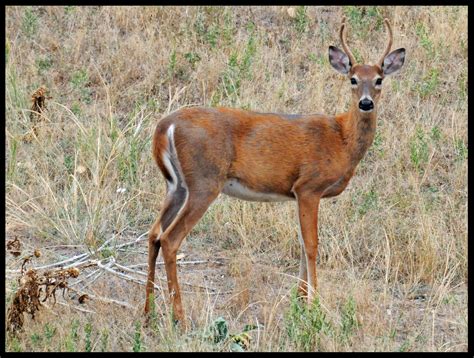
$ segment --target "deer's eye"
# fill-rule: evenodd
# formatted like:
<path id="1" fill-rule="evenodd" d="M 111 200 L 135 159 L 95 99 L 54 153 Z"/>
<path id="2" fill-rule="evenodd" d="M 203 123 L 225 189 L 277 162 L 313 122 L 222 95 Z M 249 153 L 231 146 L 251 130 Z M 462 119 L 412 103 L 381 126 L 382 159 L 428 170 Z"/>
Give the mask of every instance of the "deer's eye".
<path id="1" fill-rule="evenodd" d="M 382 79 L 380 78 L 379 77 L 376 81 L 376 85 L 378 85 L 378 86 L 382 84 Z"/>
<path id="2" fill-rule="evenodd" d="M 351 78 L 351 84 L 353 85 L 357 85 L 357 80 L 355 78 Z"/>

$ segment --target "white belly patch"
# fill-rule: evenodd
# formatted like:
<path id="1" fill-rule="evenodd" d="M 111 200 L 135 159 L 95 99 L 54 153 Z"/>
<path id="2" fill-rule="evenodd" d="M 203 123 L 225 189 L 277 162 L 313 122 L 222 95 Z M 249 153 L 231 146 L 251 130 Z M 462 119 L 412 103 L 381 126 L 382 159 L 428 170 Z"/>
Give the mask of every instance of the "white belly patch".
<path id="1" fill-rule="evenodd" d="M 244 200 L 250 201 L 271 202 L 277 202 L 295 200 L 293 198 L 279 194 L 273 193 L 263 193 L 254 191 L 243 185 L 236 179 L 229 179 L 225 184 L 222 193 L 234 197 Z"/>

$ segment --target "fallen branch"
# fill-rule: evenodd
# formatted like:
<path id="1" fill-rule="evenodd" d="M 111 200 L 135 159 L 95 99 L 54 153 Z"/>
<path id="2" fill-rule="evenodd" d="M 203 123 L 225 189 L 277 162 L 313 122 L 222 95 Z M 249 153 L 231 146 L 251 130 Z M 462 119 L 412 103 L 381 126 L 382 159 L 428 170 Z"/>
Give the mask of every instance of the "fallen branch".
<path id="1" fill-rule="evenodd" d="M 193 265 L 211 263 L 215 263 L 221 265 L 225 264 L 224 263 L 220 261 L 212 260 L 205 260 L 185 261 L 181 261 L 177 260 L 177 265 Z M 135 267 L 139 267 L 148 266 L 148 263 L 139 263 L 141 264 L 137 264 L 128 266 L 130 268 Z M 160 265 L 164 265 L 164 263 L 163 261 L 159 261 L 155 264 Z"/>
<path id="2" fill-rule="evenodd" d="M 120 269 L 124 271 L 125 271 L 137 274 L 144 276 L 147 276 L 147 273 L 130 269 L 130 268 L 119 264 L 115 262 L 114 265 Z M 194 284 L 193 284 L 186 282 L 180 281 L 181 284 L 193 287 L 201 288 L 202 289 L 209 290 L 213 292 L 217 291 L 217 289 L 211 287 Z M 167 281 L 167 279 L 166 278 L 158 277 L 159 279 L 163 281 Z M 131 278 L 130 276 L 122 274 L 123 275 L 128 277 Z M 132 278 L 136 281 L 137 279 Z M 115 271 L 114 271 L 114 272 L 118 273 Z M 145 284 L 145 282 L 142 283 Z"/>
<path id="3" fill-rule="evenodd" d="M 83 253 L 67 259 L 61 261 L 46 265 L 32 268 L 34 270 L 40 270 L 54 267 L 61 266 L 67 263 L 74 262 L 64 267 L 66 268 L 77 267 L 82 264 L 86 262 L 88 258 L 95 254 L 104 250 L 108 244 L 120 234 L 123 230 L 121 232 L 112 235 L 112 237 L 102 244 L 98 249 L 93 251 L 89 253 Z M 133 245 L 146 239 L 147 232 L 145 232 L 136 239 L 134 241 L 121 244 L 116 246 L 117 249 L 120 248 Z M 11 270 L 7 269 L 6 272 L 9 273 L 20 273 L 22 270 Z"/>
<path id="4" fill-rule="evenodd" d="M 72 306 L 62 302 L 57 302 L 58 304 L 69 307 L 70 308 L 72 308 L 79 311 L 86 313 L 91 313 L 96 314 L 96 312 L 95 311 L 91 311 L 83 308 Z"/>

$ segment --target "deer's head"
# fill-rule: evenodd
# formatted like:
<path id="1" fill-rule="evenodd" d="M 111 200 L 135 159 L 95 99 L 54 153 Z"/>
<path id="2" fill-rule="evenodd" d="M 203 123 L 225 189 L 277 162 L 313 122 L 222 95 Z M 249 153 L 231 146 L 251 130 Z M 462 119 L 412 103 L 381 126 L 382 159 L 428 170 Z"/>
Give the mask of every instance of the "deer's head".
<path id="1" fill-rule="evenodd" d="M 364 64 L 357 64 L 354 56 L 347 46 L 345 38 L 345 18 L 343 18 L 342 24 L 340 30 L 340 38 L 343 50 L 333 46 L 329 46 L 329 60 L 333 68 L 339 72 L 348 76 L 351 82 L 352 94 L 352 100 L 358 107 L 361 112 L 369 112 L 373 111 L 380 95 L 383 80 L 385 76 L 395 73 L 401 68 L 404 63 L 405 55 L 405 48 L 400 48 L 390 52 L 393 37 L 391 28 L 388 19 L 383 19 L 389 34 L 389 39 L 388 44 L 384 53 L 376 64 L 372 65 Z"/>

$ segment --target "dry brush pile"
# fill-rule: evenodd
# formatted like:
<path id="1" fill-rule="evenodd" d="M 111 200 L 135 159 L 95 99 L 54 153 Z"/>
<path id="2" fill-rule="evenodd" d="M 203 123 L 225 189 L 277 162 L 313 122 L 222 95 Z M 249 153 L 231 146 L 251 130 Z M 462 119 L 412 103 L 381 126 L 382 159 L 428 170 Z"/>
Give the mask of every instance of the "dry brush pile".
<path id="1" fill-rule="evenodd" d="M 295 350 L 467 350 L 467 145 L 467 7 L 124 7 L 6 7 L 6 240 L 20 239 L 23 249 L 7 246 L 7 303 L 11 322 L 23 323 L 23 334 L 7 340 L 7 350 Z M 146 233 L 155 219 L 164 195 L 164 183 L 150 155 L 151 136 L 158 119 L 184 106 L 229 106 L 265 112 L 335 114 L 346 110 L 350 101 L 350 84 L 328 65 L 327 46 L 339 46 L 338 29 L 342 15 L 348 19 L 348 42 L 356 58 L 374 62 L 385 48 L 384 16 L 390 19 L 394 32 L 393 48 L 406 47 L 407 59 L 401 73 L 384 81 L 375 140 L 345 192 L 320 204 L 319 305 L 306 312 L 294 302 L 291 293 L 297 277 L 300 250 L 297 235 L 296 211 L 293 203 L 248 203 L 220 196 L 183 244 L 181 254 L 188 257 L 178 273 L 185 288 L 184 303 L 194 327 L 185 335 L 177 335 L 168 320 L 163 269 L 157 290 L 155 326 L 144 328 L 141 315 L 146 264 Z M 21 266 L 25 257 L 14 252 L 34 252 L 37 248 L 42 254 Z M 79 306 L 77 298 L 87 293 L 90 302 Z M 44 299 L 58 304 L 36 310 Z M 21 319 L 28 312 L 36 314 L 34 322 Z M 52 293 L 67 286 L 65 298 Z M 66 271 L 74 267 L 81 271 L 77 278 Z"/>

